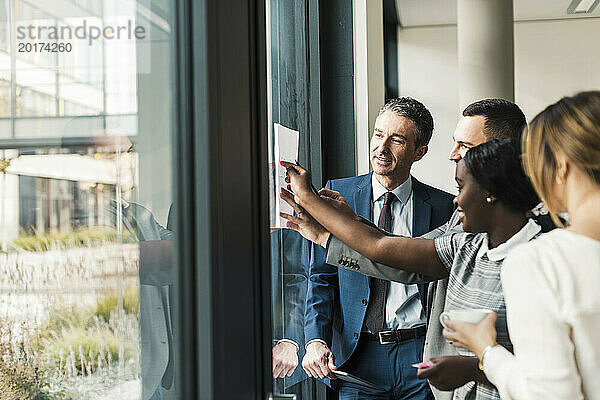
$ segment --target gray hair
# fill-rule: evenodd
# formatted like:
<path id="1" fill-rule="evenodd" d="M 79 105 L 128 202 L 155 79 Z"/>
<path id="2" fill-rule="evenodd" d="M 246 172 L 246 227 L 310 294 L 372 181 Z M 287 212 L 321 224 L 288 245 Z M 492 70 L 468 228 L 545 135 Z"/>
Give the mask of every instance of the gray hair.
<path id="1" fill-rule="evenodd" d="M 422 146 L 428 145 L 433 133 L 434 125 L 433 117 L 427 108 L 420 102 L 410 97 L 400 97 L 388 101 L 380 110 L 378 116 L 389 110 L 395 114 L 406 118 L 412 121 L 415 125 L 415 148 Z"/>

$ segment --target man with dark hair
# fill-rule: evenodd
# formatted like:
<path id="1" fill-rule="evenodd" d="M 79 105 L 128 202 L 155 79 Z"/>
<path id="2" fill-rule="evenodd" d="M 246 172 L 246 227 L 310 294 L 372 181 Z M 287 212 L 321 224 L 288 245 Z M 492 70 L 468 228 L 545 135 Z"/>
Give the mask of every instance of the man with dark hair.
<path id="1" fill-rule="evenodd" d="M 507 138 L 520 140 L 523 130 L 526 126 L 526 121 L 525 116 L 519 107 L 513 103 L 503 99 L 485 99 L 473 103 L 467 106 L 463 111 L 462 115 L 465 117 L 473 117 L 480 116 L 485 118 L 483 133 L 488 140 L 499 138 Z"/>
<path id="2" fill-rule="evenodd" d="M 459 356 L 454 347 L 443 338 L 439 317 L 444 309 L 448 279 L 436 281 L 421 275 L 410 273 L 373 262 L 347 246 L 331 235 L 309 215 L 301 215 L 299 221 L 300 231 L 305 237 L 326 248 L 327 254 L 326 263 L 345 269 L 350 269 L 372 277 L 408 284 L 419 284 L 431 281 L 427 291 L 427 318 L 429 322 L 423 355 L 424 360 L 435 359 L 434 367 L 419 370 L 419 378 L 430 380 L 436 399 L 452 399 L 454 389 L 475 380 L 485 384 L 490 384 L 477 366 L 477 359 L 469 357 Z M 456 163 L 461 160 L 469 149 L 492 139 L 502 137 L 519 140 L 526 125 L 525 116 L 517 105 L 502 99 L 488 99 L 474 102 L 466 108 L 453 134 L 454 146 L 449 156 L 450 160 Z M 420 237 L 431 239 L 463 230 L 456 210 L 445 224 Z"/>
<path id="3" fill-rule="evenodd" d="M 426 320 L 424 306 L 426 295 L 426 285 L 394 283 L 381 279 L 368 278 L 354 271 L 340 270 L 325 263 L 325 248 L 315 245 L 311 264 L 305 315 L 306 354 L 302 363 L 308 375 L 317 378 L 329 377 L 335 365 L 378 386 L 380 390 L 338 380 L 339 399 L 431 399 L 432 395 L 427 383 L 417 379 L 416 370 L 411 365 L 422 360 Z M 408 96 L 390 101 L 383 106 L 376 120 L 370 144 L 370 159 L 373 172 L 365 175 L 330 181 L 325 187 L 342 192 L 358 215 L 375 222 L 387 232 L 408 236 L 419 236 L 447 220 L 453 211 L 452 196 L 418 181 L 410 176 L 411 165 L 426 154 L 433 130 L 433 118 L 423 104 Z"/>

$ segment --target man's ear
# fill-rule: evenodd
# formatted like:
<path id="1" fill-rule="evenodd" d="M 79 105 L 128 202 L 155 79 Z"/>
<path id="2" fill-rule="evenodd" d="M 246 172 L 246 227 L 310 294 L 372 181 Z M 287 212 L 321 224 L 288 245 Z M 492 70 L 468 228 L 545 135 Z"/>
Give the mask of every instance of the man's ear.
<path id="1" fill-rule="evenodd" d="M 415 152 L 414 162 L 418 161 L 424 157 L 428 150 L 428 147 L 429 146 L 425 145 L 417 148 Z"/>

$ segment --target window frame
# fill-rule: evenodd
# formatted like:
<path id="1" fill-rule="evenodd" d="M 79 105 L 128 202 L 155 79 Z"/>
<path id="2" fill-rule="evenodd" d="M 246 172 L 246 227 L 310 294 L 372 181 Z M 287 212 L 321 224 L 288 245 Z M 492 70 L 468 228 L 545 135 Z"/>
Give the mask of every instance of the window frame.
<path id="1" fill-rule="evenodd" d="M 176 20 L 174 37 L 175 63 L 173 80 L 175 91 L 174 111 L 175 187 L 176 220 L 180 228 L 177 246 L 177 261 L 180 266 L 178 304 L 176 311 L 179 334 L 176 353 L 181 354 L 176 378 L 181 398 L 217 399 L 222 398 L 263 398 L 271 389 L 270 367 L 271 331 L 262 321 L 270 321 L 270 302 L 269 277 L 263 270 L 269 258 L 268 239 L 268 192 L 267 165 L 260 161 L 267 159 L 265 26 L 264 3 L 247 0 L 227 2 L 204 0 L 198 1 L 186 0 L 174 3 Z"/>

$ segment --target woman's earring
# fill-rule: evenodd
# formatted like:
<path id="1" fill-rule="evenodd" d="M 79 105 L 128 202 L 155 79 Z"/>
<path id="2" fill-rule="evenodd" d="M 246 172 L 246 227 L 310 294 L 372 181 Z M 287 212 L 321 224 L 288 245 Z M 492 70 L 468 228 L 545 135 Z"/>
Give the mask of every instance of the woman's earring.
<path id="1" fill-rule="evenodd" d="M 487 197 L 486 200 L 487 203 L 491 204 L 492 202 L 492 198 L 491 197 Z"/>

